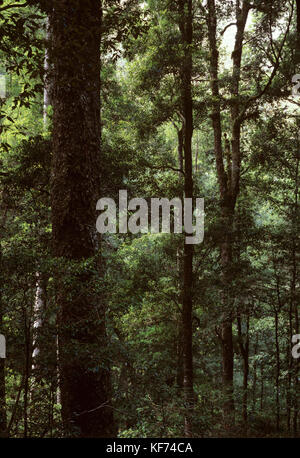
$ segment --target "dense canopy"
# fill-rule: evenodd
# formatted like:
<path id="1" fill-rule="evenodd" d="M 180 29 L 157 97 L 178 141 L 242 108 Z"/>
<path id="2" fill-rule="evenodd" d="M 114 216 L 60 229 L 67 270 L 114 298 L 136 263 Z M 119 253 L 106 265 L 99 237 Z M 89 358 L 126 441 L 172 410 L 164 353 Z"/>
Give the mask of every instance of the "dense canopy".
<path id="1" fill-rule="evenodd" d="M 121 438 L 162 437 L 300 437 L 299 359 L 300 245 L 300 0 L 1 0 L 0 11 L 0 437 L 117 437 Z M 189 243 L 192 225 L 200 237 Z"/>

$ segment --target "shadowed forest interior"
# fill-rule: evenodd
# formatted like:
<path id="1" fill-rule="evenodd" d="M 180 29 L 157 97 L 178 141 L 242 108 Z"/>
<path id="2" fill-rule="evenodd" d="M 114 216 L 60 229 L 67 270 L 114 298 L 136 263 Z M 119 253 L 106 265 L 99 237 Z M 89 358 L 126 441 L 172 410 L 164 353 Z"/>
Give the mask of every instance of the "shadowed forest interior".
<path id="1" fill-rule="evenodd" d="M 300 272 L 300 0 L 0 0 L 0 335 L 0 437 L 21 438 L 91 437 L 118 438 L 300 437 L 300 396 L 299 383 L 300 333 L 299 328 Z M 191 201 L 195 210 L 198 199 L 204 199 L 204 239 L 198 243 L 187 243 L 188 211 L 183 207 L 181 226 L 176 219 L 173 199 Z M 170 210 L 170 226 L 161 212 L 157 230 L 151 230 L 150 199 L 160 199 L 160 206 Z M 108 210 L 111 202 L 118 216 L 121 191 L 127 196 L 126 214 L 115 220 Z M 144 207 L 138 206 L 133 199 L 144 199 Z M 107 230 L 99 231 L 101 217 Z M 99 199 L 111 199 L 101 207 Z M 149 209 L 145 220 L 142 209 Z"/>

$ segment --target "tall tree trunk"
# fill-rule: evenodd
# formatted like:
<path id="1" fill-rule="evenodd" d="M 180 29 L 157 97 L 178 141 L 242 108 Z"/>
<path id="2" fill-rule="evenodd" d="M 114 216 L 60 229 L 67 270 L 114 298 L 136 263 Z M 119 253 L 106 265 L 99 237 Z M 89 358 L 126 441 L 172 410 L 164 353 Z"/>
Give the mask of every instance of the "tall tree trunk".
<path id="1" fill-rule="evenodd" d="M 192 158 L 193 115 L 192 88 L 192 52 L 191 47 L 193 39 L 193 31 L 192 0 L 179 0 L 179 12 L 181 16 L 179 25 L 181 34 L 184 52 L 184 56 L 181 71 L 181 90 L 184 121 L 184 183 L 184 190 L 185 198 L 193 198 L 193 181 Z M 192 315 L 193 301 L 192 296 L 193 274 L 193 245 L 185 243 L 184 248 L 183 277 L 183 305 L 182 312 L 183 334 L 183 355 L 184 377 L 185 420 L 185 437 L 192 437 L 192 421 L 194 401 L 193 378 L 193 361 L 192 338 Z"/>
<path id="2" fill-rule="evenodd" d="M 252 401 L 252 413 L 255 413 L 256 411 L 256 403 L 257 383 L 257 359 L 254 360 L 253 369 L 253 382 Z M 254 356 L 256 357 L 258 349 L 258 334 L 256 334 L 256 338 L 254 348 Z"/>
<path id="3" fill-rule="evenodd" d="M 235 420 L 234 393 L 234 386 L 233 382 L 234 370 L 234 353 L 233 344 L 232 325 L 233 319 L 232 300 L 230 291 L 231 281 L 232 249 L 232 238 L 233 216 L 231 210 L 226 206 L 222 206 L 222 221 L 224 229 L 224 238 L 221 247 L 222 288 L 223 288 L 222 294 L 223 310 L 221 327 L 222 357 L 223 388 L 224 402 L 223 406 L 224 422 L 226 429 L 230 429 L 233 425 Z"/>
<path id="4" fill-rule="evenodd" d="M 243 395 L 242 399 L 243 407 L 243 420 L 245 432 L 247 433 L 248 423 L 248 387 L 249 365 L 249 325 L 250 321 L 249 314 L 249 310 L 247 310 L 246 321 L 246 332 L 243 336 L 242 329 L 242 323 L 241 318 L 239 313 L 237 317 L 238 332 L 239 344 L 243 361 Z"/>
<path id="5" fill-rule="evenodd" d="M 38 339 L 40 331 L 42 325 L 42 321 L 41 317 L 45 306 L 45 289 L 46 283 L 44 274 L 41 272 L 36 272 L 36 290 L 34 306 L 33 338 L 33 353 L 32 358 L 33 364 L 32 369 L 34 370 L 36 367 L 35 360 L 38 355 L 40 351 L 38 344 Z M 49 76 L 49 57 L 50 33 L 50 22 L 47 16 L 46 23 L 46 42 L 44 60 L 44 79 L 43 102 L 43 125 L 44 131 L 46 131 L 47 125 L 48 109 L 50 105 Z"/>
<path id="6" fill-rule="evenodd" d="M 23 411 L 24 433 L 24 438 L 27 438 L 29 433 L 28 426 L 28 411 L 30 395 L 30 381 L 32 358 L 32 331 L 31 333 L 32 326 L 31 317 L 28 318 L 26 308 L 23 304 L 23 310 L 24 332 L 25 347 L 24 364 L 24 398 Z"/>
<path id="7" fill-rule="evenodd" d="M 5 359 L 0 357 L 0 438 L 8 435 L 7 421 L 6 402 L 6 382 Z M 0 334 L 2 334 L 3 326 L 3 309 L 2 288 L 3 283 L 4 285 L 3 272 L 2 247 L 2 242 L 0 237 Z M 7 215 L 7 206 L 3 211 L 3 215 L 1 221 L 1 231 L 3 231 L 5 227 Z"/>
<path id="8" fill-rule="evenodd" d="M 300 63 L 300 0 L 296 0 L 296 24 L 297 28 L 296 33 L 297 33 L 296 46 L 296 65 L 299 65 Z"/>
<path id="9" fill-rule="evenodd" d="M 279 432 L 280 426 L 280 401 L 279 397 L 280 391 L 280 356 L 279 335 L 279 321 L 278 312 L 276 309 L 275 314 L 275 337 L 276 359 L 276 374 L 275 378 L 276 396 L 276 428 L 277 432 Z"/>
<path id="10" fill-rule="evenodd" d="M 279 317 L 280 311 L 283 305 L 281 298 L 280 289 L 280 273 L 276 273 L 276 265 L 274 260 L 274 269 L 276 278 L 276 282 L 277 298 L 278 306 L 274 305 L 274 313 L 275 335 L 276 362 L 275 384 L 276 392 L 275 390 L 276 404 L 276 429 L 278 433 L 280 429 L 280 374 L 281 366 L 280 353 L 279 330 Z"/>
<path id="11" fill-rule="evenodd" d="M 50 98 L 50 88 L 49 71 L 50 67 L 49 62 L 49 49 L 51 41 L 51 33 L 50 24 L 51 22 L 47 16 L 46 23 L 46 43 L 44 61 L 44 66 L 45 78 L 44 83 L 43 106 L 43 120 L 44 128 L 46 128 L 48 117 L 48 109 L 51 103 Z"/>
<path id="12" fill-rule="evenodd" d="M 198 170 L 198 166 L 199 152 L 199 132 L 197 132 L 196 143 L 195 160 L 195 172 L 197 175 Z"/>
<path id="13" fill-rule="evenodd" d="M 213 98 L 211 115 L 214 134 L 214 144 L 215 156 L 220 195 L 220 201 L 222 224 L 224 228 L 223 239 L 221 243 L 221 260 L 223 292 L 222 290 L 223 314 L 221 331 L 223 394 L 224 400 L 223 409 L 225 425 L 231 424 L 234 413 L 233 390 L 233 355 L 232 332 L 232 319 L 230 307 L 230 301 L 228 296 L 230 280 L 228 267 L 230 267 L 232 259 L 231 238 L 232 218 L 233 218 L 228 178 L 225 170 L 223 156 L 221 113 L 219 87 L 218 80 L 219 76 L 218 65 L 219 54 L 218 50 L 216 32 L 217 34 L 217 24 L 215 0 L 208 0 L 208 28 L 210 48 L 210 63 L 211 89 Z"/>
<path id="14" fill-rule="evenodd" d="M 291 346 L 293 331 L 293 321 L 292 317 L 293 317 L 291 304 L 290 303 L 289 312 L 289 316 L 288 320 L 289 322 L 289 326 L 287 332 L 286 355 L 288 371 L 287 375 L 286 398 L 287 425 L 287 429 L 290 433 L 291 427 L 291 417 L 292 407 L 291 398 L 292 380 L 293 364 L 291 350 Z"/>
<path id="15" fill-rule="evenodd" d="M 0 357 L 0 438 L 6 437 L 7 429 L 6 406 L 6 396 L 5 373 L 5 359 Z M 3 319 L 2 298 L 2 286 L 3 282 L 2 271 L 2 255 L 1 242 L 0 245 L 0 334 L 2 333 L 3 325 Z"/>
<path id="16" fill-rule="evenodd" d="M 62 413 L 65 436 L 94 437 L 109 437 L 115 435 L 115 429 L 111 399 L 110 375 L 105 324 L 105 306 L 103 300 L 95 293 L 95 269 L 101 270 L 99 259 L 100 241 L 96 232 L 96 202 L 99 197 L 100 181 L 100 51 L 102 6 L 100 0 L 54 0 L 54 10 L 52 18 L 52 30 L 53 36 L 52 57 L 54 65 L 53 108 L 53 157 L 51 190 L 52 210 L 53 242 L 54 255 L 58 258 L 61 268 L 61 275 L 56 278 L 56 292 L 59 311 L 59 354 Z"/>
<path id="17" fill-rule="evenodd" d="M 296 237 L 299 236 L 297 230 L 299 226 L 299 178 L 300 156 L 299 150 L 300 146 L 299 121 L 297 121 L 297 129 L 296 133 L 297 137 L 296 160 L 295 175 L 294 179 L 295 183 L 294 196 L 294 202 L 292 220 L 292 225 L 295 230 L 295 236 L 293 233 L 292 244 L 292 263 L 291 288 L 291 299 L 290 303 L 294 319 L 291 317 L 294 322 L 294 326 L 292 330 L 292 334 L 299 334 L 299 320 L 298 309 L 299 305 L 297 299 L 297 280 L 298 276 L 297 255 L 298 250 Z M 299 360 L 295 358 L 292 362 L 293 376 L 293 405 L 294 409 L 293 414 L 293 433 L 296 438 L 298 433 L 299 399 L 299 379 L 298 375 L 299 371 Z M 298 28 L 299 50 L 300 54 L 300 5 L 297 1 L 297 24 Z M 300 61 L 300 55 L 299 56 L 299 63 Z"/>
<path id="18" fill-rule="evenodd" d="M 220 104 L 218 59 L 219 55 L 217 40 L 217 20 L 215 0 L 208 0 L 208 30 L 210 49 L 210 72 L 212 99 L 212 111 L 211 115 L 214 133 L 215 153 L 216 164 L 220 193 L 220 201 L 221 219 L 223 230 L 223 238 L 221 242 L 221 271 L 223 312 L 221 328 L 223 383 L 224 401 L 223 410 L 225 427 L 230 429 L 234 423 L 234 387 L 233 383 L 234 367 L 234 356 L 232 336 L 233 311 L 231 294 L 232 274 L 232 263 L 233 227 L 235 207 L 239 192 L 240 169 L 241 159 L 240 147 L 241 125 L 241 108 L 239 98 L 240 72 L 245 27 L 250 7 L 248 1 L 243 1 L 241 9 L 239 0 L 236 1 L 236 23 L 237 29 L 234 50 L 232 54 L 233 63 L 231 93 L 233 101 L 231 105 L 231 148 L 227 152 L 227 173 L 225 169 L 222 140 L 221 108 Z"/>
<path id="19" fill-rule="evenodd" d="M 261 364 L 260 371 L 261 381 L 260 398 L 260 412 L 263 412 L 264 402 L 264 368 L 262 361 Z"/>
<path id="20" fill-rule="evenodd" d="M 182 318 L 181 316 L 178 323 L 177 342 L 177 367 L 176 382 L 180 395 L 182 392 L 184 379 L 183 362 L 183 333 Z M 178 181 L 180 192 L 180 197 L 183 202 L 183 178 L 184 166 L 183 161 L 184 155 L 183 151 L 184 147 L 183 143 L 184 139 L 183 133 L 184 131 L 184 127 L 183 125 L 179 128 L 177 128 L 178 144 L 177 153 L 178 151 L 178 165 L 179 169 L 178 176 Z M 179 301 L 180 305 L 182 303 L 183 285 L 183 242 L 184 241 L 180 240 L 179 245 L 177 249 L 177 261 L 178 281 Z"/>

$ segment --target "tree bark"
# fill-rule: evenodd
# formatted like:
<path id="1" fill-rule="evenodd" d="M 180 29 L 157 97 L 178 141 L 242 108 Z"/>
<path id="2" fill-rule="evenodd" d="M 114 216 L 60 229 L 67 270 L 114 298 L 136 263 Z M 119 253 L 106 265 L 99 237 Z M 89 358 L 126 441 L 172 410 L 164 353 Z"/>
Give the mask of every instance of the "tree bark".
<path id="1" fill-rule="evenodd" d="M 300 63 L 300 0 L 296 0 L 296 24 L 297 28 L 296 30 L 297 34 L 296 43 L 296 65 L 299 65 Z"/>
<path id="2" fill-rule="evenodd" d="M 297 282 L 298 274 L 297 253 L 298 249 L 297 244 L 297 232 L 292 238 L 292 268 L 290 292 L 290 307 L 292 316 L 290 316 L 292 328 L 291 331 L 292 334 L 299 334 L 299 321 L 297 295 Z M 299 217 L 299 178 L 300 156 L 299 151 L 300 145 L 299 126 L 299 122 L 297 122 L 297 129 L 296 133 L 297 137 L 296 162 L 294 182 L 295 180 L 294 201 L 292 219 L 292 226 L 295 228 L 300 227 L 297 220 Z M 291 364 L 292 365 L 293 379 L 293 409 L 294 407 L 293 416 L 293 432 L 295 437 L 297 437 L 298 431 L 298 418 L 299 414 L 298 410 L 299 402 L 299 380 L 298 376 L 299 370 L 299 360 L 294 359 Z M 297 1 L 297 24 L 298 28 L 299 50 L 300 54 L 300 5 Z M 288 355 L 292 355 L 290 351 Z M 299 56 L 299 63 L 300 61 L 300 55 Z"/>
<path id="3" fill-rule="evenodd" d="M 0 358 L 0 437 L 5 438 L 8 434 L 7 421 L 6 398 L 6 380 L 5 359 Z M 2 241 L 0 237 L 0 334 L 2 334 L 3 326 L 3 309 L 2 288 L 3 283 L 4 285 L 3 270 L 2 247 Z M 5 227 L 7 215 L 7 208 L 5 208 L 3 212 L 1 223 L 1 230 L 3 231 Z"/>
<path id="4" fill-rule="evenodd" d="M 183 333 L 182 316 L 180 316 L 178 322 L 177 343 L 176 347 L 177 365 L 176 382 L 178 389 L 178 393 L 181 394 L 183 390 L 184 377 L 183 364 Z M 178 151 L 178 166 L 179 170 L 178 175 L 178 183 L 180 191 L 180 197 L 183 202 L 183 179 L 184 166 L 183 162 L 184 158 L 184 134 L 184 126 L 182 125 L 177 129 L 178 143 L 177 153 Z M 178 280 L 179 302 L 181 305 L 183 301 L 182 297 L 183 293 L 183 240 L 180 240 L 179 245 L 177 249 L 177 262 Z"/>
<path id="5" fill-rule="evenodd" d="M 231 117 L 231 148 L 227 152 L 227 173 L 224 164 L 224 156 L 222 144 L 221 104 L 220 104 L 218 60 L 219 56 L 217 40 L 217 20 L 215 0 L 208 0 L 208 30 L 210 50 L 210 69 L 212 100 L 212 111 L 211 115 L 214 133 L 215 157 L 220 194 L 220 205 L 221 221 L 223 229 L 223 237 L 221 241 L 220 255 L 221 271 L 223 312 L 221 328 L 223 383 L 223 394 L 224 400 L 223 409 L 225 429 L 230 429 L 233 425 L 235 420 L 234 407 L 234 387 L 233 383 L 234 365 L 234 356 L 232 336 L 233 311 L 231 294 L 232 274 L 232 266 L 233 226 L 235 211 L 235 207 L 239 192 L 241 156 L 240 147 L 241 125 L 239 91 L 244 33 L 250 6 L 247 1 L 243 1 L 242 8 L 240 6 L 240 1 L 236 1 L 236 21 L 237 29 L 234 50 L 232 54 L 233 65 L 232 70 L 232 82 L 230 91 L 232 100 L 230 113 Z"/>
<path id="6" fill-rule="evenodd" d="M 96 231 L 96 202 L 99 197 L 100 183 L 100 51 L 102 6 L 100 0 L 55 0 L 52 21 L 53 44 L 52 55 L 54 66 L 53 106 L 54 111 L 53 124 L 53 157 L 51 191 L 52 208 L 53 250 L 61 269 L 60 274 L 56 278 L 56 292 L 58 308 L 60 381 L 63 425 L 66 436 L 93 437 L 109 437 L 115 435 L 115 429 L 111 399 L 110 375 L 105 324 L 105 302 L 95 293 L 95 270 L 100 271 L 101 267 L 98 254 L 101 247 Z"/>
<path id="7" fill-rule="evenodd" d="M 7 431 L 6 405 L 6 396 L 5 373 L 5 359 L 0 357 L 0 438 L 6 437 Z M 2 291 L 3 278 L 2 277 L 2 256 L 1 243 L 0 246 L 0 333 L 2 333 L 3 321 L 2 297 L 1 291 Z"/>
<path id="8" fill-rule="evenodd" d="M 280 274 L 276 272 L 276 266 L 274 261 L 274 269 L 276 278 L 276 282 L 277 298 L 278 306 L 274 305 L 274 313 L 275 335 L 276 362 L 275 383 L 275 388 L 276 388 L 275 392 L 276 414 L 276 429 L 278 433 L 280 429 L 280 373 L 281 367 L 280 352 L 279 329 L 279 315 L 283 305 L 282 303 L 280 291 Z"/>
<path id="9" fill-rule="evenodd" d="M 232 260 L 231 234 L 233 221 L 233 211 L 228 180 L 227 174 L 225 170 L 223 157 L 222 136 L 221 110 L 218 77 L 219 79 L 218 64 L 218 50 L 216 34 L 217 26 L 216 9 L 214 0 L 208 0 L 208 29 L 210 48 L 210 63 L 211 89 L 213 98 L 211 115 L 214 134 L 214 145 L 216 165 L 220 194 L 220 204 L 222 224 L 224 229 L 223 236 L 221 243 L 221 265 L 222 273 L 221 278 L 223 287 L 222 288 L 223 315 L 221 329 L 222 360 L 223 402 L 223 411 L 225 426 L 229 428 L 233 421 L 234 413 L 233 388 L 233 354 L 232 331 L 232 317 L 229 298 L 230 272 L 229 270 Z"/>
<path id="10" fill-rule="evenodd" d="M 260 373 L 261 377 L 261 381 L 260 398 L 260 410 L 261 414 L 263 412 L 264 402 L 264 367 L 262 362 L 261 361 Z"/>
<path id="11" fill-rule="evenodd" d="M 248 423 L 248 387 L 249 365 L 249 324 L 250 320 L 249 316 L 249 312 L 247 309 L 246 322 L 246 332 L 243 336 L 242 329 L 242 323 L 241 318 L 239 313 L 237 317 L 237 322 L 239 342 L 240 349 L 243 361 L 243 402 L 242 400 L 243 408 L 243 420 L 245 432 L 247 433 Z"/>
<path id="12" fill-rule="evenodd" d="M 252 414 L 256 412 L 256 404 L 257 384 L 257 359 L 254 360 L 253 369 L 253 382 L 252 401 Z M 258 348 L 258 334 L 256 334 L 256 338 L 254 348 L 254 356 L 258 355 L 257 354 Z"/>
<path id="13" fill-rule="evenodd" d="M 280 384 L 280 356 L 279 335 L 279 322 L 278 312 L 276 309 L 275 314 L 275 337 L 276 359 L 276 375 L 275 379 L 276 395 L 276 428 L 277 432 L 279 431 L 280 427 L 280 402 L 279 398 Z"/>
<path id="14" fill-rule="evenodd" d="M 181 70 L 181 90 L 184 124 L 184 140 L 183 144 L 184 148 L 184 190 L 185 198 L 193 198 L 193 181 L 192 158 L 193 115 L 192 86 L 192 52 L 191 47 L 193 39 L 193 31 L 192 0 L 179 0 L 179 12 L 181 16 L 179 25 L 181 34 L 184 52 L 183 62 Z M 194 402 L 193 375 L 192 323 L 192 315 L 193 301 L 192 297 L 193 275 L 193 245 L 189 245 L 185 241 L 184 246 L 183 277 L 183 304 L 182 313 L 183 335 L 183 350 L 184 384 L 185 416 L 185 427 L 184 429 L 185 437 L 192 437 L 193 432 L 192 421 Z"/>

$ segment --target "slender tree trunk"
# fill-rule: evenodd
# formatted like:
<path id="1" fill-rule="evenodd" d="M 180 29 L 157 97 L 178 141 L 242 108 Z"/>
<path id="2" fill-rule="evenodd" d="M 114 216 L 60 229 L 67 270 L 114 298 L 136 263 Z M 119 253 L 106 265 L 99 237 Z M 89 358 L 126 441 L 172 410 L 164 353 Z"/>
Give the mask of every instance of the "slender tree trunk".
<path id="1" fill-rule="evenodd" d="M 296 65 L 299 65 L 300 63 L 300 0 L 296 0 L 296 19 L 297 31 L 296 50 Z"/>
<path id="2" fill-rule="evenodd" d="M 185 120 L 184 127 L 184 190 L 185 198 L 193 198 L 192 146 L 193 125 L 192 76 L 192 52 L 191 48 L 193 36 L 192 0 L 179 0 L 179 13 L 181 14 L 180 27 L 181 34 L 184 51 L 184 57 L 181 72 L 181 80 L 182 88 L 181 92 L 182 98 L 183 115 Z M 193 274 L 193 245 L 189 245 L 185 241 L 184 246 L 183 279 L 183 305 L 182 312 L 183 334 L 183 354 L 184 376 L 185 421 L 185 437 L 192 437 L 192 421 L 194 401 L 193 378 L 193 362 L 192 339 L 192 313 L 193 303 L 192 296 Z"/>
<path id="3" fill-rule="evenodd" d="M 253 382 L 252 401 L 252 413 L 255 413 L 256 409 L 256 401 L 257 383 L 257 361 L 255 358 L 253 366 Z M 256 356 L 258 349 L 258 334 L 256 334 L 256 338 L 254 348 L 254 356 Z"/>
<path id="4" fill-rule="evenodd" d="M 183 164 L 184 158 L 183 150 L 184 148 L 184 126 L 181 127 L 181 128 L 177 130 L 178 142 L 178 149 L 177 147 L 178 155 L 178 163 L 180 172 L 179 170 L 179 173 L 178 171 L 180 184 L 181 184 L 182 178 L 182 173 L 184 170 L 184 162 Z"/>
<path id="5" fill-rule="evenodd" d="M 27 311 L 24 305 L 23 307 L 24 327 L 25 350 L 24 375 L 24 397 L 23 410 L 24 432 L 24 438 L 27 438 L 29 433 L 28 426 L 28 411 L 30 395 L 30 377 L 31 373 L 32 353 L 32 336 L 31 329 L 32 325 L 31 321 L 27 316 Z"/>
<path id="6" fill-rule="evenodd" d="M 242 324 L 241 319 L 239 313 L 237 318 L 238 330 L 239 343 L 243 361 L 243 402 L 242 400 L 243 406 L 243 420 L 245 432 L 247 433 L 248 419 L 248 387 L 249 365 L 249 324 L 250 320 L 249 318 L 249 314 L 247 311 L 246 322 L 246 333 L 243 337 L 242 330 Z"/>
<path id="7" fill-rule="evenodd" d="M 177 343 L 177 367 L 176 382 L 178 389 L 179 393 L 182 393 L 184 379 L 183 366 L 183 335 L 182 316 L 178 324 Z M 184 126 L 181 126 L 181 128 L 177 129 L 178 141 L 178 164 L 179 170 L 178 175 L 179 187 L 181 191 L 179 196 L 183 202 L 183 176 L 184 166 L 183 161 L 184 155 L 183 151 L 184 147 L 183 143 L 184 139 L 183 132 Z M 178 282 L 179 299 L 179 303 L 182 303 L 183 285 L 183 244 L 180 239 L 179 245 L 177 251 L 177 260 Z"/>
<path id="8" fill-rule="evenodd" d="M 44 65 L 45 79 L 44 83 L 43 112 L 43 119 L 44 129 L 47 125 L 48 115 L 48 109 L 51 103 L 50 98 L 50 88 L 49 71 L 50 67 L 49 62 L 49 47 L 51 42 L 51 38 L 50 21 L 48 17 L 46 20 L 46 44 L 44 60 Z"/>
<path id="9" fill-rule="evenodd" d="M 5 358 L 0 358 L 0 438 L 6 437 L 7 431 L 6 405 L 6 396 L 5 373 Z M 1 241 L 0 244 L 0 334 L 2 333 L 3 325 L 3 319 L 2 298 L 2 287 L 3 283 L 2 270 L 2 256 Z"/>
<path id="10" fill-rule="evenodd" d="M 283 306 L 283 302 L 281 298 L 280 281 L 280 271 L 278 274 L 276 271 L 276 265 L 274 259 L 274 269 L 276 280 L 277 301 L 278 305 L 274 305 L 274 314 L 275 336 L 276 363 L 275 382 L 275 392 L 276 414 L 276 429 L 278 433 L 280 429 L 280 377 L 281 365 L 280 352 L 279 329 L 279 320 L 280 312 Z"/>
<path id="11" fill-rule="evenodd" d="M 36 290 L 34 306 L 33 338 L 33 352 L 32 359 L 33 363 L 32 370 L 36 369 L 36 358 L 39 354 L 40 351 L 38 343 L 38 339 L 42 325 L 42 313 L 45 307 L 45 289 L 47 282 L 45 281 L 45 277 L 43 273 L 38 271 L 36 274 Z M 46 23 L 46 42 L 44 60 L 44 74 L 43 107 L 43 123 L 44 131 L 46 131 L 47 125 L 48 109 L 50 105 L 49 75 L 49 54 L 50 36 L 51 38 L 50 29 L 50 22 L 47 16 Z"/>
<path id="12" fill-rule="evenodd" d="M 222 129 L 219 84 L 217 31 L 217 20 L 215 0 L 208 0 L 208 30 L 210 49 L 210 68 L 212 100 L 212 111 L 211 115 L 214 133 L 216 167 L 217 171 L 220 193 L 220 200 L 221 218 L 223 230 L 223 238 L 221 242 L 221 269 L 223 313 L 221 328 L 223 383 L 224 403 L 223 408 L 225 428 L 230 429 L 233 425 L 235 420 L 234 405 L 234 387 L 233 383 L 234 365 L 234 357 L 232 337 L 233 312 L 231 295 L 232 273 L 232 263 L 233 225 L 236 203 L 239 192 L 240 169 L 241 161 L 240 142 L 241 128 L 239 92 L 241 62 L 245 27 L 250 7 L 248 2 L 244 0 L 240 8 L 240 1 L 236 1 L 236 21 L 237 29 L 234 50 L 232 54 L 233 63 L 231 93 L 233 102 L 231 106 L 231 145 L 232 151 L 227 151 L 227 174 L 224 164 L 222 141 Z"/>
<path id="13" fill-rule="evenodd" d="M 279 319 L 278 312 L 276 309 L 275 314 L 275 337 L 276 359 L 276 375 L 275 379 L 276 395 L 276 430 L 279 431 L 280 427 L 280 355 L 279 334 Z"/>
<path id="14" fill-rule="evenodd" d="M 224 239 L 221 248 L 221 257 L 222 277 L 221 277 L 223 289 L 222 294 L 223 312 L 221 328 L 223 383 L 223 405 L 224 421 L 226 429 L 230 429 L 234 424 L 235 420 L 234 393 L 233 377 L 234 373 L 234 353 L 233 346 L 232 325 L 233 319 L 232 302 L 230 290 L 231 280 L 232 248 L 232 240 L 233 216 L 231 210 L 228 211 L 228 208 L 224 207 L 222 209 L 222 219 L 224 230 Z"/>
<path id="15" fill-rule="evenodd" d="M 195 171 L 197 174 L 198 170 L 198 166 L 199 152 L 199 132 L 197 132 L 196 143 L 195 161 Z"/>
<path id="16" fill-rule="evenodd" d="M 287 429 L 290 433 L 291 427 L 291 413 L 292 409 L 291 398 L 292 378 L 293 364 L 291 350 L 291 345 L 293 332 L 292 313 L 292 308 L 290 304 L 289 311 L 289 325 L 287 333 L 286 354 L 288 370 L 287 378 L 286 397 L 287 424 Z"/>
<path id="17" fill-rule="evenodd" d="M 62 414 L 65 436 L 85 437 L 109 437 L 115 435 L 115 429 L 111 399 L 110 375 L 105 324 L 105 307 L 103 299 L 95 292 L 95 270 L 101 271 L 101 263 L 99 262 L 100 240 L 96 232 L 96 203 L 99 198 L 100 180 L 100 53 L 101 31 L 101 0 L 54 0 L 54 10 L 52 18 L 52 30 L 53 36 L 52 57 L 54 64 L 53 110 L 53 158 L 51 192 L 52 208 L 53 243 L 54 253 L 61 267 L 60 275 L 56 277 L 56 292 L 59 311 L 59 355 Z"/>
<path id="18" fill-rule="evenodd" d="M 293 234 L 292 247 L 292 267 L 291 290 L 291 308 L 294 315 L 294 328 L 292 331 L 293 334 L 299 334 L 299 317 L 298 313 L 299 301 L 297 301 L 297 280 L 298 276 L 297 259 L 297 250 L 298 252 L 297 242 L 295 237 Z M 295 183 L 294 198 L 293 219 L 292 223 L 294 228 L 299 227 L 298 221 L 299 217 L 299 177 L 300 155 L 299 151 L 300 145 L 299 126 L 299 122 L 297 122 L 297 141 L 296 158 L 295 177 L 294 179 Z M 293 414 L 293 433 L 296 438 L 298 433 L 299 399 L 299 379 L 298 375 L 299 371 L 299 360 L 296 359 L 292 361 L 294 393 L 293 398 L 293 405 L 294 409 Z M 298 26 L 299 54 L 300 52 L 300 6 L 298 1 L 297 4 L 297 28 Z M 299 63 L 300 61 L 300 54 L 299 55 Z M 296 231 L 296 236 L 298 235 Z"/>
<path id="19" fill-rule="evenodd" d="M 233 354 L 232 331 L 232 316 L 230 304 L 229 290 L 230 285 L 229 270 L 232 260 L 231 236 L 233 220 L 233 213 L 228 178 L 224 166 L 222 138 L 221 110 L 218 77 L 219 79 L 218 62 L 219 55 L 217 41 L 217 24 L 215 0 L 208 0 L 208 28 L 210 48 L 210 70 L 212 98 L 213 96 L 211 117 L 214 133 L 214 144 L 215 156 L 220 195 L 220 202 L 222 225 L 224 229 L 221 245 L 221 261 L 222 274 L 221 278 L 223 287 L 222 288 L 223 315 L 222 319 L 221 330 L 222 359 L 223 405 L 224 422 L 226 427 L 232 425 L 234 414 L 233 389 Z"/>
<path id="20" fill-rule="evenodd" d="M 264 402 L 264 368 L 262 362 L 261 365 L 260 371 L 261 381 L 260 398 L 260 412 L 263 412 Z"/>
<path id="21" fill-rule="evenodd" d="M 8 436 L 9 432 L 7 425 L 6 397 L 6 380 L 5 359 L 0 357 L 0 438 Z M 2 334 L 3 326 L 3 308 L 2 287 L 4 283 L 3 272 L 2 247 L 2 242 L 0 236 L 0 334 Z M 3 231 L 5 227 L 7 215 L 7 206 L 3 212 L 0 229 Z"/>
<path id="22" fill-rule="evenodd" d="M 7 432 L 7 425 L 6 402 L 6 390 L 5 367 L 5 359 L 0 359 L 0 438 L 6 436 Z M 0 235 L 0 334 L 2 334 L 3 324 L 3 310 L 2 293 L 2 289 L 4 281 L 3 276 L 2 251 L 2 240 Z M 5 209 L 3 217 L 2 215 L 0 230 L 3 231 L 5 226 L 6 219 L 7 209 Z M 0 130 L 2 124 L 0 119 Z M 2 211 L 2 204 L 1 209 Z M 2 200 L 2 194 L 1 197 Z"/>

